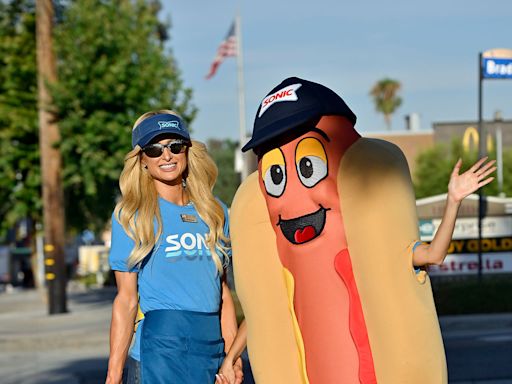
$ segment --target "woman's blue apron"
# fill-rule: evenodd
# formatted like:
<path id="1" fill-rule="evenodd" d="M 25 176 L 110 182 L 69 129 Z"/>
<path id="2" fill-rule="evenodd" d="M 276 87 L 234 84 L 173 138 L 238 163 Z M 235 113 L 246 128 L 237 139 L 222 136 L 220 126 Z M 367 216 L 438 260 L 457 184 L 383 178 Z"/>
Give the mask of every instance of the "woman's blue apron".
<path id="1" fill-rule="evenodd" d="M 142 328 L 141 343 L 141 378 L 143 384 L 214 384 L 215 376 L 225 355 L 220 323 L 219 312 L 210 313 L 178 310 L 154 310 L 146 313 Z"/>

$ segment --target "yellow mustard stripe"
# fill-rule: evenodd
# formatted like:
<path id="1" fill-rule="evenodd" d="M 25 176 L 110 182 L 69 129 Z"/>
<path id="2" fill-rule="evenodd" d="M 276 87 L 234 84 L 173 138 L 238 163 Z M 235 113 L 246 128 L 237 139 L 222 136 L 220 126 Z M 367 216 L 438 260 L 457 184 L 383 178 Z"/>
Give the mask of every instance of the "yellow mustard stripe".
<path id="1" fill-rule="evenodd" d="M 262 172 L 261 174 L 263 178 L 266 174 L 267 170 L 273 165 L 283 165 L 284 167 L 285 162 L 283 154 L 278 148 L 275 148 L 264 155 L 261 161 L 262 161 L 262 165 L 261 167 Z"/>
<path id="2" fill-rule="evenodd" d="M 325 163 L 327 163 L 327 157 L 324 149 L 320 141 L 315 138 L 304 138 L 298 145 L 296 151 L 296 155 L 295 160 L 297 164 L 303 157 L 310 156 L 315 156 L 321 159 Z"/>
<path id="3" fill-rule="evenodd" d="M 134 325 L 134 333 L 137 330 L 139 323 L 144 317 L 144 315 L 141 310 L 140 304 L 138 304 L 137 313 Z"/>
<path id="4" fill-rule="evenodd" d="M 305 352 L 302 336 L 300 330 L 296 316 L 294 310 L 293 302 L 294 296 L 294 279 L 292 274 L 285 268 L 283 268 L 283 273 L 287 290 L 288 302 L 290 312 L 291 312 L 294 330 L 295 337 L 297 345 L 299 352 L 299 366 L 301 369 L 302 374 L 301 376 L 303 384 L 309 384 L 306 367 Z"/>

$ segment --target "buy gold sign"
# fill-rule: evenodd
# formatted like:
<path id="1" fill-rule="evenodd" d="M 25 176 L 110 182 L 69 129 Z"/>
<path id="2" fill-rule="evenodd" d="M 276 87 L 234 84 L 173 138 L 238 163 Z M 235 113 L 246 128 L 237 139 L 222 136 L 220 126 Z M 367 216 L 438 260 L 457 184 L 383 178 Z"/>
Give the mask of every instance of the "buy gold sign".
<path id="1" fill-rule="evenodd" d="M 489 238 L 481 239 L 481 252 L 485 253 L 494 252 L 508 252 L 512 251 L 512 237 L 504 237 L 502 238 Z M 471 253 L 478 253 L 479 250 L 478 245 L 479 239 L 465 239 L 463 240 L 452 240 L 452 241 L 448 250 L 448 254 Z"/>

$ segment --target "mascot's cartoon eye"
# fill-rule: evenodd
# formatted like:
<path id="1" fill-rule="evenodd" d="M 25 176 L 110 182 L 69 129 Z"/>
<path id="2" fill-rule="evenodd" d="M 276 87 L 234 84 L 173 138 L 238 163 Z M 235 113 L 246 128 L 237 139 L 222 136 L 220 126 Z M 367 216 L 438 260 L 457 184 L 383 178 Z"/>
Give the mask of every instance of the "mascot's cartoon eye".
<path id="1" fill-rule="evenodd" d="M 272 196 L 277 197 L 281 196 L 284 191 L 286 183 L 286 173 L 284 165 L 278 165 L 274 164 L 269 167 L 266 172 L 264 176 L 264 183 L 267 193 Z"/>
<path id="2" fill-rule="evenodd" d="M 319 157 L 315 156 L 305 156 L 298 161 L 297 165 L 297 169 L 300 181 L 307 187 L 312 187 L 327 176 L 327 164 L 324 160 Z"/>

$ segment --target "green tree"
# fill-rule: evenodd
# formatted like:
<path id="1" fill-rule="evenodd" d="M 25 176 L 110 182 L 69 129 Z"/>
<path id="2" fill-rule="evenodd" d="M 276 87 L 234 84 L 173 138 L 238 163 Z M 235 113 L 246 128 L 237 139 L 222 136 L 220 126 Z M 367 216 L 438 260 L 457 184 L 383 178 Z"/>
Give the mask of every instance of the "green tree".
<path id="1" fill-rule="evenodd" d="M 0 228 L 2 232 L 11 227 L 21 218 L 30 217 L 37 221 L 41 218 L 40 182 L 38 137 L 37 92 L 37 79 L 35 37 L 35 7 L 33 1 L 23 0 L 15 0 L 8 3 L 0 2 L 0 167 Z"/>
<path id="2" fill-rule="evenodd" d="M 189 124 L 197 111 L 191 104 L 192 91 L 184 86 L 175 61 L 164 45 L 167 27 L 158 20 L 159 3 L 140 0 L 105 1 L 97 0 L 80 0 L 72 3 L 64 13 L 62 22 L 56 29 L 56 46 L 59 58 L 59 84 L 54 93 L 63 140 L 61 146 L 64 157 L 64 177 L 68 215 L 73 225 L 79 227 L 83 222 L 98 227 L 109 217 L 117 191 L 117 183 L 124 156 L 131 147 L 131 126 L 137 117 L 148 110 L 164 108 L 176 110 Z"/>
<path id="3" fill-rule="evenodd" d="M 219 174 L 216 185 L 214 189 L 214 194 L 220 198 L 227 206 L 230 206 L 236 191 L 240 183 L 240 174 L 235 172 L 234 166 L 235 160 L 235 154 L 237 150 L 237 142 L 229 140 L 222 140 L 210 139 L 207 143 L 209 153 L 216 163 L 219 170 Z"/>
<path id="4" fill-rule="evenodd" d="M 503 151 L 503 191 L 498 191 L 498 185 L 497 181 L 493 181 L 488 187 L 496 187 L 496 192 L 504 192 L 505 196 L 512 197 L 512 149 L 508 149 Z"/>
<path id="5" fill-rule="evenodd" d="M 401 88 L 401 85 L 399 81 L 388 78 L 384 78 L 376 83 L 372 88 L 370 92 L 374 102 L 376 110 L 384 115 L 385 122 L 388 130 L 391 130 L 391 118 L 396 109 L 402 104 L 402 98 L 397 95 Z"/>
<path id="6" fill-rule="evenodd" d="M 168 26 L 158 20 L 159 2 L 140 0 L 78 0 L 64 4 L 59 10 L 54 39 L 58 65 L 59 82 L 52 90 L 62 138 L 60 145 L 64 164 L 63 174 L 68 228 L 83 229 L 100 229 L 109 216 L 118 193 L 118 178 L 123 165 L 124 155 L 131 149 L 131 126 L 137 117 L 148 110 L 164 108 L 177 110 L 189 124 L 193 119 L 197 110 L 191 103 L 192 91 L 184 86 L 181 75 L 171 51 L 165 47 Z M 0 33 L 0 81 L 0 129 L 2 151 L 0 177 L 2 192 L 1 213 L 12 222 L 27 215 L 39 219 L 41 210 L 38 145 L 36 95 L 34 0 L 13 0 L 7 4 L 1 2 Z M 4 148 L 10 151 L 6 158 Z"/>
<path id="7" fill-rule="evenodd" d="M 454 140 L 450 145 L 446 144 L 437 144 L 433 147 L 422 152 L 416 160 L 416 170 L 414 176 L 414 182 L 416 198 L 421 198 L 446 193 L 451 173 L 455 164 L 460 157 L 462 161 L 461 173 L 464 172 L 477 161 L 478 157 L 477 151 L 464 151 L 460 141 Z M 512 196 L 512 150 L 506 150 L 504 154 L 504 191 L 506 195 Z M 483 191 L 485 195 L 492 196 L 498 195 L 498 186 L 496 180 L 484 187 Z M 488 154 L 490 159 L 496 158 L 494 151 Z M 496 173 L 492 176 L 496 177 Z"/>

